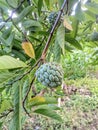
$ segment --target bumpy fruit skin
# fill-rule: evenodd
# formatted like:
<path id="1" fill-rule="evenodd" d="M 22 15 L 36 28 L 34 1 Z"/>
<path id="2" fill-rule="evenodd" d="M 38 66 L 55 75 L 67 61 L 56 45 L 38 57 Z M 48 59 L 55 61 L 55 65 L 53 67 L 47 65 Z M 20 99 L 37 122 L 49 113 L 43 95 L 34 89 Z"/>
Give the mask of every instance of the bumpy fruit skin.
<path id="1" fill-rule="evenodd" d="M 53 25 L 55 21 L 58 14 L 56 13 L 58 12 L 54 12 L 50 13 L 50 15 L 48 17 L 48 18 L 50 25 Z"/>
<path id="2" fill-rule="evenodd" d="M 63 77 L 63 73 L 62 69 L 57 63 L 51 62 L 50 63 L 46 63 L 40 66 L 36 72 L 36 77 L 38 80 L 40 82 L 44 85 L 48 87 L 53 88 L 60 86 L 62 83 Z"/>

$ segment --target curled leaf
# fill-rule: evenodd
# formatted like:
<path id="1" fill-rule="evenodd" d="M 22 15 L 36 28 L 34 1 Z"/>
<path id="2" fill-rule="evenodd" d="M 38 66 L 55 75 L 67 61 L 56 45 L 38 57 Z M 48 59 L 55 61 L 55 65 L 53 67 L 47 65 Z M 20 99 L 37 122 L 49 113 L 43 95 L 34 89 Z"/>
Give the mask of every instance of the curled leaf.
<path id="1" fill-rule="evenodd" d="M 72 31 L 73 29 L 70 23 L 65 19 L 64 19 L 63 23 L 64 27 L 68 28 L 67 29 Z"/>

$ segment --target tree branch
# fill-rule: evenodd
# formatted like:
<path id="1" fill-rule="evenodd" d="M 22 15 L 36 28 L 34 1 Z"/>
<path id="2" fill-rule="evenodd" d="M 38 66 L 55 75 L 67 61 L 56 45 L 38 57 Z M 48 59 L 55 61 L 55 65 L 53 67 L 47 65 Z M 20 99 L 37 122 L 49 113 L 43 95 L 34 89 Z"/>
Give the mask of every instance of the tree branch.
<path id="1" fill-rule="evenodd" d="M 22 78 L 33 70 L 39 63 L 45 59 L 47 51 L 49 47 L 50 43 L 51 40 L 56 27 L 57 27 L 58 23 L 63 12 L 64 8 L 66 4 L 66 0 L 64 0 L 64 1 L 61 8 L 58 13 L 58 15 L 54 24 L 51 30 L 48 38 L 45 46 L 41 56 L 38 60 L 34 65 L 34 66 L 30 68 L 32 69 L 30 69 L 22 75 L 17 79 L 12 82 L 12 84 L 17 81 L 22 79 Z M 27 92 L 24 99 L 23 100 L 23 107 L 27 115 L 30 116 L 30 115 L 25 107 L 25 102 L 27 98 L 33 83 L 35 79 L 35 75 L 34 77 Z"/>
<path id="2" fill-rule="evenodd" d="M 64 6 L 65 8 L 66 0 L 64 0 L 64 3 L 63 3 L 61 8 L 59 12 L 55 22 L 52 29 L 51 28 L 50 34 L 46 43 L 46 45 L 42 53 L 41 57 L 38 61 L 40 62 L 38 62 L 39 64 L 42 59 L 42 62 L 45 58 L 46 54 L 47 51 L 51 40 L 55 29 L 56 28 L 61 16 L 63 12 Z M 35 75 L 34 77 L 27 92 L 25 97 L 23 101 L 23 107 L 28 116 L 31 117 L 26 108 L 25 107 L 25 102 L 27 98 L 30 91 L 32 85 L 35 79 Z M 37 63 L 37 65 L 38 65 L 38 64 Z"/>
<path id="3" fill-rule="evenodd" d="M 7 116 L 12 112 L 13 112 L 13 109 L 11 109 L 6 113 L 2 113 L 2 116 L 1 114 L 0 119 Z"/>
<path id="4" fill-rule="evenodd" d="M 58 15 L 54 24 L 50 32 L 50 34 L 48 38 L 47 42 L 44 49 L 42 53 L 42 57 L 41 55 L 42 59 L 45 59 L 48 48 L 50 44 L 50 42 L 52 38 L 55 28 L 56 28 L 62 14 L 65 6 L 66 5 L 66 1 L 68 0 L 64 0 L 64 1 L 61 8 L 58 13 Z"/>

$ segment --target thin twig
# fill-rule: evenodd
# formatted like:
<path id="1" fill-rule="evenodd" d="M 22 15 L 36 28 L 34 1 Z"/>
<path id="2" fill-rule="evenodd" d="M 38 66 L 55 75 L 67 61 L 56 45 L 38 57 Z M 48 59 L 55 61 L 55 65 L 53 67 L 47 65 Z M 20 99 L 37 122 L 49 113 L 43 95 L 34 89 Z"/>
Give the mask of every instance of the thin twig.
<path id="1" fill-rule="evenodd" d="M 31 116 L 27 110 L 25 106 L 25 102 L 31 89 L 33 83 L 35 79 L 35 76 L 34 76 L 31 83 L 30 82 L 30 86 L 26 94 L 24 99 L 23 100 L 23 107 L 26 113 L 30 118 Z"/>
<path id="2" fill-rule="evenodd" d="M 14 22 L 12 18 L 11 20 L 14 26 L 18 31 L 22 33 L 22 35 L 24 35 L 25 36 L 22 30 L 18 27 L 17 26 Z"/>
<path id="3" fill-rule="evenodd" d="M 7 116 L 12 112 L 13 112 L 13 109 L 10 110 L 6 113 L 2 114 L 0 117 L 0 119 Z"/>
<path id="4" fill-rule="evenodd" d="M 66 1 L 68 0 L 64 0 L 64 1 L 61 8 L 58 13 L 58 15 L 54 24 L 50 32 L 50 34 L 47 41 L 44 49 L 42 53 L 42 57 L 41 55 L 42 59 L 45 59 L 46 55 L 46 53 L 50 44 L 50 42 L 52 38 L 55 28 L 56 28 L 62 14 L 65 6 L 66 5 Z"/>
<path id="5" fill-rule="evenodd" d="M 8 84 L 5 85 L 11 85 L 19 80 L 21 80 L 24 76 L 28 74 L 39 64 L 42 59 L 40 58 L 34 65 L 33 67 L 32 67 L 26 72 L 18 78 L 12 82 Z"/>

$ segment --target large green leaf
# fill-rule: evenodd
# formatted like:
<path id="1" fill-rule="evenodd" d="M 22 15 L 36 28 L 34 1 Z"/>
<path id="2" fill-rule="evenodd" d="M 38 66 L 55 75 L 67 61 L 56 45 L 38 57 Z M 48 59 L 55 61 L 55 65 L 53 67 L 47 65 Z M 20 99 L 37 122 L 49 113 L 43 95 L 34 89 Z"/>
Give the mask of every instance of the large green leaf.
<path id="1" fill-rule="evenodd" d="M 39 16 L 40 16 L 43 3 L 43 0 L 38 0 L 38 12 Z"/>
<path id="2" fill-rule="evenodd" d="M 80 43 L 74 38 L 70 37 L 67 35 L 66 34 L 65 40 L 75 47 L 81 50 L 82 50 L 82 47 Z"/>
<path id="3" fill-rule="evenodd" d="M 65 38 L 65 27 L 62 25 L 58 28 L 56 36 L 56 40 L 61 48 L 64 55 L 64 50 Z"/>
<path id="4" fill-rule="evenodd" d="M 32 20 L 27 20 L 29 21 L 24 21 L 23 24 L 24 27 L 27 28 L 34 26 L 38 27 L 42 27 L 40 23 L 38 21 Z"/>
<path id="5" fill-rule="evenodd" d="M 11 69 L 23 67 L 27 67 L 27 65 L 23 62 L 14 58 L 10 56 L 4 55 L 5 56 L 0 56 L 0 69 Z"/>
<path id="6" fill-rule="evenodd" d="M 31 12 L 33 7 L 31 6 L 29 6 L 25 8 L 19 15 L 15 20 L 14 18 L 14 23 L 16 24 L 22 21 L 24 18 L 26 16 Z"/>
<path id="7" fill-rule="evenodd" d="M 21 120 L 22 110 L 21 112 L 22 108 L 22 103 L 21 90 L 21 84 L 19 81 L 13 84 L 14 92 L 13 99 L 14 97 L 14 104 L 13 102 L 14 106 L 14 110 L 13 119 L 12 117 L 11 122 L 9 126 L 9 130 L 21 130 L 22 128 L 21 124 Z"/>
<path id="8" fill-rule="evenodd" d="M 35 110 L 34 111 L 34 112 L 45 116 L 50 117 L 53 119 L 60 121 L 62 121 L 62 119 L 55 111 L 48 108 L 40 108 Z"/>

